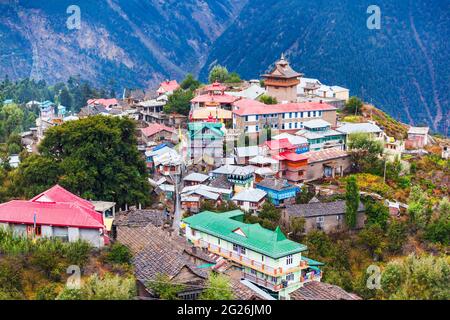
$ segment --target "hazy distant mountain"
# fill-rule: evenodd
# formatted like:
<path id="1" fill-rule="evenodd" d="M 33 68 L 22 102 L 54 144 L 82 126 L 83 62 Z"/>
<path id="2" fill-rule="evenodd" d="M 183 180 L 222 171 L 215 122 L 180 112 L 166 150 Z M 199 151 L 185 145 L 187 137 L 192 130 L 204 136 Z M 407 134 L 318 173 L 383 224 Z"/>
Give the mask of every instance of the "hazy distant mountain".
<path id="1" fill-rule="evenodd" d="M 211 63 L 219 62 L 247 77 L 257 77 L 285 51 L 297 71 L 304 72 L 306 77 L 316 78 L 327 84 L 341 85 L 351 89 L 351 93 L 357 95 L 389 112 L 392 116 L 412 124 L 429 124 L 433 130 L 448 134 L 450 90 L 450 1 L 346 0 L 317 0 L 313 1 L 291 0 L 268 0 L 262 1 L 250 0 L 249 4 L 242 10 L 238 19 L 214 44 L 202 74 L 204 77 Z M 371 30 L 367 29 L 367 7 L 375 3 L 381 8 L 381 30 Z"/>
<path id="2" fill-rule="evenodd" d="M 0 76 L 7 74 L 12 78 L 20 78 L 29 76 L 46 79 L 50 82 L 66 79 L 70 75 L 79 75 L 101 85 L 112 79 L 122 86 L 136 86 L 145 87 L 154 85 L 162 79 L 171 78 L 182 78 L 188 72 L 198 73 L 206 60 L 210 47 L 215 40 L 232 22 L 246 2 L 241 0 L 95 0 L 32 0 L 14 1 L 0 0 Z M 73 4 L 79 6 L 81 13 L 81 30 L 69 30 L 65 24 L 70 14 L 66 13 L 67 8 Z"/>
<path id="3" fill-rule="evenodd" d="M 217 62 L 247 78 L 259 77 L 284 51 L 295 69 L 323 82 L 348 87 L 355 94 L 385 110 L 395 117 L 411 124 L 429 124 L 433 130 L 448 134 L 449 117 L 450 47 L 448 36 L 450 32 L 450 1 L 346 0 L 182 0 L 83 0 L 75 1 L 81 10 L 81 30 L 68 30 L 66 26 L 66 8 L 75 2 L 70 0 L 41 0 L 15 1 L 0 0 L 0 77 L 7 73 L 12 79 L 31 76 L 53 82 L 77 74 L 98 84 L 107 84 L 112 78 L 118 87 L 129 86 L 149 87 L 166 78 L 182 78 L 186 72 L 193 72 L 205 79 L 209 68 Z M 369 30 L 366 25 L 367 7 L 376 3 L 381 9 L 381 30 Z"/>

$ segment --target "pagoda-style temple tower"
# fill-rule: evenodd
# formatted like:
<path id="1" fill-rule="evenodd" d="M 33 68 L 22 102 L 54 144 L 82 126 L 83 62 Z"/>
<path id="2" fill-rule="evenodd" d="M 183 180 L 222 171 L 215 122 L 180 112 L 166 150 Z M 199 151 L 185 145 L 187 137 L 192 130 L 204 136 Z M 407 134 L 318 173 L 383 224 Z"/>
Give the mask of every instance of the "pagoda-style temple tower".
<path id="1" fill-rule="evenodd" d="M 285 58 L 284 54 L 282 54 L 281 59 L 277 61 L 274 69 L 268 74 L 263 75 L 267 92 L 268 95 L 276 98 L 279 103 L 286 102 L 296 102 L 297 98 L 297 87 L 303 74 L 299 73 L 295 71 L 290 67 L 289 62 Z"/>

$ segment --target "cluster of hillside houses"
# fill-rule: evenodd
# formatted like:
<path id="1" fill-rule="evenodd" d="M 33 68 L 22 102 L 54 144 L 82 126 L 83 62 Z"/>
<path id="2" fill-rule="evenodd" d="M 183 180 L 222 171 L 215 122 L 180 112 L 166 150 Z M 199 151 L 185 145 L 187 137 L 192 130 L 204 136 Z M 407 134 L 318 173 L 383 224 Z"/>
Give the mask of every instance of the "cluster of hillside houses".
<path id="1" fill-rule="evenodd" d="M 174 281 L 185 285 L 179 297 L 183 299 L 196 299 L 204 287 L 211 271 L 227 274 L 236 299 L 360 299 L 338 287 L 320 282 L 323 274 L 321 263 L 305 256 L 308 247 L 288 239 L 278 227 L 274 232 L 255 224 L 244 224 L 244 213 L 258 214 L 265 202 L 270 202 L 282 209 L 281 225 L 289 225 L 292 218 L 301 217 L 305 219 L 305 232 L 318 229 L 328 232 L 344 229 L 345 201 L 321 202 L 315 197 L 309 204 L 295 204 L 295 199 L 306 183 L 345 175 L 352 167 L 348 151 L 348 141 L 352 133 L 367 133 L 384 144 L 386 151 L 394 156 L 403 153 L 406 147 L 421 149 L 428 143 L 428 128 L 411 128 L 406 142 L 389 138 L 375 122 L 357 123 L 339 123 L 336 113 L 349 98 L 349 90 L 338 86 L 326 86 L 316 79 L 309 79 L 292 69 L 283 55 L 272 69 L 260 80 L 227 85 L 215 82 L 197 90 L 188 116 L 163 112 L 169 96 L 181 87 L 176 80 L 164 81 L 151 97 L 140 91 L 124 95 L 123 99 L 93 99 L 77 114 L 67 114 L 66 109 L 51 102 L 29 102 L 30 106 L 38 105 L 40 112 L 36 128 L 22 136 L 31 153 L 50 127 L 96 114 L 130 117 L 138 121 L 138 147 L 146 161 L 151 185 L 167 209 L 142 210 L 135 208 L 116 208 L 115 203 L 83 200 L 58 185 L 30 200 L 12 201 L 0 205 L 0 225 L 12 227 L 17 233 L 39 237 L 50 236 L 69 241 L 86 240 L 96 247 L 102 247 L 112 241 L 119 241 L 130 247 L 134 255 L 133 262 L 141 298 L 155 295 L 149 285 L 161 272 Z M 220 214 L 201 210 L 205 201 L 217 205 L 231 201 L 240 209 Z M 170 226 L 174 211 L 181 211 L 185 217 L 180 224 L 181 232 Z M 358 210 L 357 227 L 361 229 L 366 221 L 362 204 Z M 267 105 L 258 100 L 264 95 L 276 98 L 277 104 Z"/>

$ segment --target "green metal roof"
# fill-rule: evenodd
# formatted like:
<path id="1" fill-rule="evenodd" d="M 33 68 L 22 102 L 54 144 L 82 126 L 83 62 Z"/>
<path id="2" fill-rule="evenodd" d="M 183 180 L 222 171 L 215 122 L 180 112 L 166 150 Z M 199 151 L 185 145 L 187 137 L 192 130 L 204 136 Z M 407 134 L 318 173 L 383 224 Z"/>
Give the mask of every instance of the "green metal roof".
<path id="1" fill-rule="evenodd" d="M 310 259 L 302 255 L 302 258 L 301 259 L 307 262 L 308 266 L 324 266 L 324 263 L 319 262 L 312 259 Z"/>
<path id="2" fill-rule="evenodd" d="M 260 224 L 246 224 L 237 220 L 242 220 L 244 213 L 239 210 L 222 213 L 217 213 L 206 211 L 182 220 L 193 229 L 204 232 L 222 239 L 231 242 L 273 258 L 276 259 L 292 254 L 301 252 L 307 250 L 306 246 L 287 239 L 281 231 L 279 227 L 274 231 L 263 228 Z M 238 228 L 247 236 L 243 236 L 235 232 Z"/>
<path id="3" fill-rule="evenodd" d="M 197 136 L 199 133 L 205 139 L 210 139 L 215 135 L 204 133 L 203 134 L 203 129 L 207 129 L 212 131 L 211 132 L 215 133 L 216 136 L 220 136 L 220 137 L 224 136 L 224 132 L 221 129 L 223 125 L 222 123 L 197 122 L 189 123 L 188 122 L 188 127 L 191 136 Z"/>

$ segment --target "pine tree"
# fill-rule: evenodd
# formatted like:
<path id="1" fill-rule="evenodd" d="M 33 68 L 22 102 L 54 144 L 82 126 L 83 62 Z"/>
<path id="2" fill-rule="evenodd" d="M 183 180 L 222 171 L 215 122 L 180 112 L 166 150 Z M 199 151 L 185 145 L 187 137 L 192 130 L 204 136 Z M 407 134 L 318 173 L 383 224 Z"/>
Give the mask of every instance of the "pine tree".
<path id="1" fill-rule="evenodd" d="M 359 190 L 357 185 L 356 176 L 350 176 L 347 181 L 346 192 L 346 201 L 345 220 L 348 227 L 352 229 L 355 228 L 358 209 L 360 202 L 360 197 Z"/>

